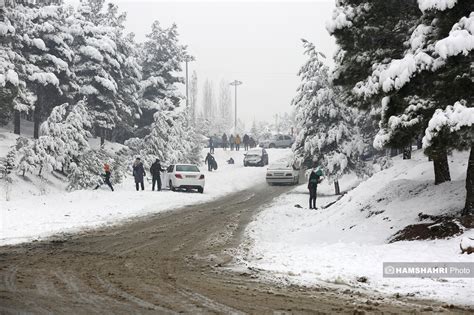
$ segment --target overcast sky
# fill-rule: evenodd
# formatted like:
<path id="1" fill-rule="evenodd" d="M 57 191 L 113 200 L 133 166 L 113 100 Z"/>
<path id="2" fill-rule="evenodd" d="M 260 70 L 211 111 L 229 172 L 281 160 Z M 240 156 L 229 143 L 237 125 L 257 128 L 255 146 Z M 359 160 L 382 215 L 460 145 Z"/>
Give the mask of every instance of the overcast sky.
<path id="1" fill-rule="evenodd" d="M 190 74 L 194 69 L 198 76 L 199 85 L 201 89 L 206 78 L 213 80 L 217 94 L 220 80 L 224 79 L 230 82 L 237 79 L 243 82 L 238 91 L 238 115 L 249 128 L 253 119 L 270 121 L 275 113 L 289 112 L 291 108 L 290 104 L 299 82 L 297 72 L 305 60 L 300 38 L 304 38 L 315 43 L 318 49 L 331 58 L 335 50 L 334 39 L 329 36 L 325 28 L 325 23 L 331 16 L 335 0 L 293 1 L 280 2 L 270 1 L 176 1 L 139 1 L 115 0 L 121 9 L 128 12 L 127 29 L 136 34 L 137 40 L 143 41 L 154 20 L 159 20 L 162 26 L 170 26 L 173 22 L 177 24 L 181 42 L 187 45 L 191 54 L 197 59 L 189 65 Z M 201 92 L 198 98 L 200 104 L 202 97 Z"/>

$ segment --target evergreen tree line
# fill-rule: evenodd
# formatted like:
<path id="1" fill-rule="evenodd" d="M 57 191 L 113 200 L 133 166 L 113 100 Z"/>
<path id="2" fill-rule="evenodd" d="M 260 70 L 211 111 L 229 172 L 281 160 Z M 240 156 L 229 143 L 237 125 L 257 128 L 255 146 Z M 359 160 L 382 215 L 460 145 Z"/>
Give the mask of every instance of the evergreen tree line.
<path id="1" fill-rule="evenodd" d="M 293 102 L 298 111 L 298 121 L 302 127 L 295 148 L 298 155 L 307 161 L 313 159 L 325 167 L 330 178 L 337 183 L 342 174 L 353 171 L 367 173 L 367 163 L 362 163 L 365 158 L 384 149 L 402 150 L 404 158 L 410 158 L 412 145 L 416 142 L 433 163 L 435 185 L 451 180 L 447 155 L 453 150 L 470 150 L 466 179 L 466 200 L 463 214 L 472 213 L 474 206 L 474 154 L 472 148 L 474 133 L 474 77 L 472 72 L 474 68 L 474 2 L 467 0 L 450 1 L 406 0 L 377 1 L 361 0 L 337 0 L 332 20 L 327 23 L 327 30 L 335 37 L 338 48 L 334 58 L 335 68 L 331 72 L 324 64 L 324 57 L 311 43 L 304 41 L 305 52 L 309 59 L 300 71 L 302 83 Z M 386 159 L 381 159 L 382 164 L 386 164 Z"/>
<path id="2" fill-rule="evenodd" d="M 87 183 L 79 183 L 80 174 L 99 173 L 101 163 L 118 161 L 128 155 L 142 155 L 147 163 L 158 156 L 164 163 L 187 162 L 196 162 L 200 153 L 200 143 L 188 118 L 188 113 L 178 105 L 184 97 L 178 91 L 178 85 L 184 83 L 184 78 L 180 77 L 181 66 L 188 54 L 185 46 L 179 43 L 176 24 L 164 29 L 156 20 L 143 43 L 137 43 L 133 35 L 125 32 L 126 13 L 120 13 L 117 5 L 110 3 L 106 5 L 104 0 L 85 0 L 76 8 L 65 5 L 58 1 L 34 1 L 26 4 L 22 1 L 7 1 L 5 6 L 0 12 L 0 126 L 13 122 L 14 133 L 21 135 L 21 117 L 32 119 L 34 126 L 34 141 L 20 137 L 14 149 L 17 155 L 16 166 L 22 174 L 36 171 L 40 176 L 45 169 L 61 171 L 71 179 L 71 189 L 87 187 Z M 101 138 L 101 146 L 107 140 L 131 145 L 120 154 L 108 152 L 104 149 L 90 150 L 88 139 L 93 135 Z M 122 176 L 116 172 L 116 180 Z"/>

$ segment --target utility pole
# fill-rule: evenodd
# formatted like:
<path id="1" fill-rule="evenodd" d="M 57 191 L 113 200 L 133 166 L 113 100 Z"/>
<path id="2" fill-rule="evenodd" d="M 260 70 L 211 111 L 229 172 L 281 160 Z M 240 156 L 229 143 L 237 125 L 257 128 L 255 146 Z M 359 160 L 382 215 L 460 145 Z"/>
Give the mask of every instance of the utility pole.
<path id="1" fill-rule="evenodd" d="M 242 84 L 242 82 L 237 80 L 235 80 L 229 84 L 233 86 L 234 86 L 235 90 L 234 97 L 235 95 L 235 107 L 234 124 L 234 132 L 238 131 L 237 130 L 237 86 Z"/>
<path id="2" fill-rule="evenodd" d="M 186 86 L 186 110 L 189 110 L 189 97 L 188 76 L 188 63 L 195 60 L 196 59 L 192 56 L 186 55 L 185 58 L 185 62 L 186 80 L 185 84 Z"/>

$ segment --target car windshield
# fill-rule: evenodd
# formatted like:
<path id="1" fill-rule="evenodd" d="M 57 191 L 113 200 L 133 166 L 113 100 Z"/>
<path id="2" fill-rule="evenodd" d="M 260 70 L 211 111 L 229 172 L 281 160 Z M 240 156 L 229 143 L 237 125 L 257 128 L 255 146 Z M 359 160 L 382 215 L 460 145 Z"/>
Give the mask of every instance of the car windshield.
<path id="1" fill-rule="evenodd" d="M 199 172 L 199 168 L 197 166 L 193 165 L 177 165 L 176 167 L 176 171 L 183 172 Z"/>

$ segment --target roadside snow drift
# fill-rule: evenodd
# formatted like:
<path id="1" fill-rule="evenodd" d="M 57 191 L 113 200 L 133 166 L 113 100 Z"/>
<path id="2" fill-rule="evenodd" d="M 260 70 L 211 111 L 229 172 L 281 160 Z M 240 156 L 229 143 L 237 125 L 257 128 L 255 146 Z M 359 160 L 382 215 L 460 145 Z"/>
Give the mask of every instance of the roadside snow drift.
<path id="1" fill-rule="evenodd" d="M 333 205 L 325 209 L 309 210 L 305 186 L 301 186 L 281 197 L 269 208 L 261 212 L 245 231 L 249 239 L 242 246 L 242 258 L 249 267 L 268 271 L 270 276 L 278 279 L 308 285 L 325 282 L 361 288 L 369 288 L 384 293 L 435 299 L 458 304 L 473 304 L 474 287 L 472 278 L 428 279 L 393 279 L 383 278 L 382 262 L 472 262 L 474 257 L 461 254 L 460 243 L 463 236 L 474 238 L 474 231 L 468 229 L 463 235 L 446 239 L 423 241 L 407 241 L 388 243 L 389 238 L 409 224 L 420 223 L 418 213 L 433 215 L 456 214 L 463 208 L 465 196 L 465 177 L 469 153 L 457 153 L 449 157 L 451 174 L 453 181 L 434 186 L 432 163 L 418 151 L 412 160 L 395 159 L 394 166 L 378 173 L 358 186 Z M 323 184 L 318 191 L 317 207 L 321 207 L 335 200 L 332 187 Z M 367 277 L 367 283 L 357 282 L 359 277 Z M 294 207 L 297 203 L 304 208 Z"/>
<path id="2" fill-rule="evenodd" d="M 68 193 L 65 189 L 66 184 L 60 179 L 50 175 L 44 181 L 30 174 L 25 179 L 21 176 L 13 176 L 13 184 L 0 187 L 0 245 L 4 245 L 30 241 L 64 232 L 74 232 L 105 225 L 120 223 L 124 220 L 139 216 L 175 209 L 192 204 L 207 202 L 230 193 L 249 188 L 257 184 L 265 182 L 266 167 L 257 167 L 247 168 L 243 166 L 243 159 L 245 151 L 225 151 L 216 149 L 215 156 L 220 168 L 212 173 L 207 172 L 207 167 L 201 165 L 200 170 L 206 175 L 206 184 L 204 194 L 194 193 L 163 191 L 151 191 L 151 183 L 146 183 L 145 191 L 135 191 L 135 185 L 132 176 L 126 178 L 122 184 L 116 186 L 113 193 L 105 184 L 98 190 L 81 190 Z M 287 158 L 291 155 L 291 151 L 287 149 L 268 149 L 270 162 Z M 227 165 L 226 161 L 232 156 L 235 161 L 235 165 Z"/>

